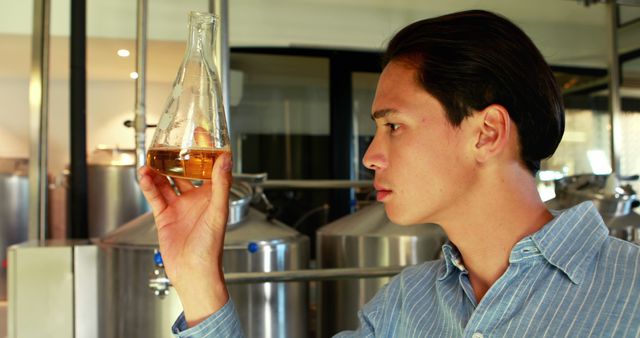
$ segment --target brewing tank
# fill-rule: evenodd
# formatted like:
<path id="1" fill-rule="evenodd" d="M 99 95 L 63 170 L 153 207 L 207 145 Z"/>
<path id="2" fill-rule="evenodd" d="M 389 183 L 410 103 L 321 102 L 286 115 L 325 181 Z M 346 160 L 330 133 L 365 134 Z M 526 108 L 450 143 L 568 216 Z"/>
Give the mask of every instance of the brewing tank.
<path id="1" fill-rule="evenodd" d="M 317 263 L 320 268 L 341 268 L 399 266 L 413 265 L 438 258 L 441 251 L 441 245 L 446 241 L 446 236 L 439 226 L 432 224 L 423 224 L 408 226 L 400 226 L 392 223 L 387 217 L 382 203 L 376 203 L 353 214 L 346 216 L 320 228 L 317 232 Z M 357 329 L 358 325 L 357 312 L 384 285 L 389 282 L 390 278 L 371 278 L 320 282 L 318 291 L 319 297 L 318 311 L 319 315 L 317 330 L 319 337 L 329 337 L 340 331 Z"/>
<path id="2" fill-rule="evenodd" d="M 171 288 L 164 290 L 157 256 L 158 242 L 153 216 L 147 213 L 120 227 L 97 242 L 100 248 L 99 296 L 100 337 L 173 337 L 169 328 L 182 310 L 176 291 Z M 223 263 L 225 272 L 261 272 L 303 269 L 308 268 L 309 254 L 309 239 L 281 222 L 267 219 L 266 215 L 249 206 L 251 195 L 250 189 L 238 182 L 233 183 L 230 200 L 230 217 L 225 239 Z M 246 337 L 308 337 L 308 309 L 307 284 L 303 282 L 287 283 L 268 283 L 227 285 L 230 295 L 234 301 Z M 155 289 L 150 289 L 150 281 L 154 281 Z"/>
<path id="3" fill-rule="evenodd" d="M 640 244 L 640 215 L 634 211 L 640 204 L 634 189 L 628 184 L 619 184 L 613 175 L 582 174 L 564 177 L 554 181 L 556 197 L 544 203 L 551 209 L 559 210 L 568 208 L 585 201 L 592 201 L 609 229 L 610 235 Z M 637 177 L 629 177 L 630 180 L 637 179 Z"/>
<path id="4" fill-rule="evenodd" d="M 88 156 L 87 163 L 88 187 L 88 203 L 89 237 L 94 238 L 103 236 L 129 221 L 151 210 L 150 209 L 136 181 L 135 150 L 104 147 L 99 147 Z"/>

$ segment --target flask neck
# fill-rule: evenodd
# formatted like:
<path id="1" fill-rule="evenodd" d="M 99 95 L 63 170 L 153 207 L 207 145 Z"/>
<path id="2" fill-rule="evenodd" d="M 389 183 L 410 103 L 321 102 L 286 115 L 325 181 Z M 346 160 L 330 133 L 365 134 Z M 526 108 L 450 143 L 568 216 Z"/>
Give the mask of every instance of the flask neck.
<path id="1" fill-rule="evenodd" d="M 192 55 L 195 53 L 199 54 L 210 62 L 213 58 L 215 31 L 217 27 L 217 18 L 211 14 L 205 13 L 191 13 L 189 24 L 189 37 L 187 51 L 187 55 Z"/>

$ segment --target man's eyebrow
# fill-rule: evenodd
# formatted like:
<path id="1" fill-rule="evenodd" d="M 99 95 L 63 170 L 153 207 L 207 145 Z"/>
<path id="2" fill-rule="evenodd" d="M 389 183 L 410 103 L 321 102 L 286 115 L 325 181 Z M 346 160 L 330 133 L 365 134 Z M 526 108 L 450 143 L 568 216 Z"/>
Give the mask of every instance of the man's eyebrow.
<path id="1" fill-rule="evenodd" d="M 383 109 L 375 111 L 371 116 L 372 121 L 373 120 L 385 117 L 386 116 L 393 113 L 397 113 L 397 110 L 393 109 Z"/>

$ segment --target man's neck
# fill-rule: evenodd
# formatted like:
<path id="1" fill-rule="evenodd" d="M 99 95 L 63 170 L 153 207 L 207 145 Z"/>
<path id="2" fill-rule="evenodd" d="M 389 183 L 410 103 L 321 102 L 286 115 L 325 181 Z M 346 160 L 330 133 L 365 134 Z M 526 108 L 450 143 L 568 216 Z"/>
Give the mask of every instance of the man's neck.
<path id="1" fill-rule="evenodd" d="M 515 244 L 525 237 L 536 232 L 552 219 L 552 215 L 548 211 L 539 197 L 535 184 L 535 180 L 529 173 L 516 171 L 499 175 L 490 175 L 485 181 L 475 186 L 469 196 L 468 205 L 474 206 L 458 213 L 460 216 L 443 225 L 444 229 L 452 243 L 456 245 L 460 252 L 478 303 L 489 289 L 504 273 L 508 267 L 510 253 Z"/>

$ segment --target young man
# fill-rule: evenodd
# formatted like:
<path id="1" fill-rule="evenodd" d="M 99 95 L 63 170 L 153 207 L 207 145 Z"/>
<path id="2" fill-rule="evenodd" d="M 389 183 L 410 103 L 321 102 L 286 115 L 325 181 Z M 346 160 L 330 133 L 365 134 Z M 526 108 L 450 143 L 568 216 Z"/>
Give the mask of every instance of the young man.
<path id="1" fill-rule="evenodd" d="M 600 216 L 590 201 L 557 213 L 548 211 L 537 192 L 534 178 L 541 160 L 552 155 L 560 141 L 565 126 L 560 94 L 550 69 L 528 37 L 507 19 L 485 11 L 469 11 L 416 22 L 406 27 L 391 40 L 386 53 L 387 63 L 380 77 L 372 109 L 377 130 L 363 163 L 375 171 L 375 187 L 390 219 L 398 224 L 437 223 L 443 227 L 451 242 L 443 247 L 444 259 L 407 268 L 379 292 L 360 312 L 361 325 L 357 332 L 343 332 L 337 336 L 424 337 L 537 337 L 640 336 L 639 247 L 610 237 Z M 167 271 L 185 309 L 173 329 L 180 337 L 241 336 L 239 322 L 225 288 L 221 260 L 228 205 L 231 159 L 222 156 L 214 167 L 212 183 L 196 189 L 187 182 L 176 182 L 183 193 L 177 197 L 164 178 L 142 168 L 141 186 L 152 207 L 158 228 L 159 241 Z"/>

